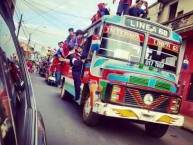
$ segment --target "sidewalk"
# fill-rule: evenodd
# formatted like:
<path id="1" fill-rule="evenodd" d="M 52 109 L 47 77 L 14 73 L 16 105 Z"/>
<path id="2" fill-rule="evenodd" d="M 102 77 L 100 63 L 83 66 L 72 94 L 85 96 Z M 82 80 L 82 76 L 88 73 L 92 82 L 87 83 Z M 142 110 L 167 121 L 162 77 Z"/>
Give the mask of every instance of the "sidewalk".
<path id="1" fill-rule="evenodd" d="M 183 115 L 185 120 L 184 119 L 184 123 L 183 128 L 188 130 L 192 132 L 193 132 L 193 118 Z"/>

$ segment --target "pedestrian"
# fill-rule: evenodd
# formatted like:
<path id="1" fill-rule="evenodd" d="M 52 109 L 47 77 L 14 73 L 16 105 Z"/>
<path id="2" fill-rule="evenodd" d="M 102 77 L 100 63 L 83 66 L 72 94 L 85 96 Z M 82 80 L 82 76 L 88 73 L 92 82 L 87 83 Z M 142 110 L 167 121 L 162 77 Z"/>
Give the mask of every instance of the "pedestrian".
<path id="1" fill-rule="evenodd" d="M 61 78 L 62 72 L 60 71 L 62 71 L 61 67 L 61 63 L 57 54 L 56 53 L 53 57 L 52 66 L 51 64 L 50 70 L 52 73 L 56 73 L 55 74 L 56 83 L 55 86 L 60 87 L 61 87 L 60 82 L 61 84 Z"/>
<path id="2" fill-rule="evenodd" d="M 136 17 L 147 18 L 148 12 L 149 14 L 148 6 L 148 2 L 143 0 L 136 0 L 136 4 L 132 5 L 130 11 L 130 15 Z M 141 9 L 141 8 L 144 3 L 146 9 L 145 10 Z"/>
<path id="3" fill-rule="evenodd" d="M 129 15 L 130 5 L 131 7 L 132 1 L 133 0 L 120 0 L 117 10 L 117 15 L 120 16 L 123 14 L 124 15 Z M 115 1 L 117 0 L 113 0 L 113 3 L 117 2 Z"/>
<path id="4" fill-rule="evenodd" d="M 66 40 L 68 44 L 69 43 L 73 43 L 75 36 L 74 32 L 74 28 L 69 28 L 68 30 L 69 34 Z"/>

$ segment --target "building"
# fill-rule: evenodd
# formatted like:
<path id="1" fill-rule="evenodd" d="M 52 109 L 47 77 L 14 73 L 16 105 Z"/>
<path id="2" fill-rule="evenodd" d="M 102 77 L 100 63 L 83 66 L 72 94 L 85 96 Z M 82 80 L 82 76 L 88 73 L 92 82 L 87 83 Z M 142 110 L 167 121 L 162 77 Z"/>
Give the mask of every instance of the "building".
<path id="1" fill-rule="evenodd" d="M 181 51 L 184 55 L 180 59 L 187 60 L 189 61 L 189 63 L 187 70 L 181 69 L 181 73 L 179 75 L 179 83 L 180 85 L 179 92 L 182 96 L 183 100 L 181 108 L 181 112 L 185 117 L 185 127 L 187 127 L 192 130 L 193 130 L 193 9 L 192 0 L 157 0 L 159 1 L 155 3 L 149 7 L 149 16 L 151 21 L 157 22 L 162 24 L 171 28 L 183 37 L 183 46 L 184 46 Z"/>

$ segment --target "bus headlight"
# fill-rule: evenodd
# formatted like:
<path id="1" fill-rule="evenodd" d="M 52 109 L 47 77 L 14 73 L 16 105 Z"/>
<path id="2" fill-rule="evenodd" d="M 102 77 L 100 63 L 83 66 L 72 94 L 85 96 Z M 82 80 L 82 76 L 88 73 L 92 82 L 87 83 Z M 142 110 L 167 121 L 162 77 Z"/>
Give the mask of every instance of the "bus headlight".
<path id="1" fill-rule="evenodd" d="M 123 100 L 125 92 L 125 87 L 124 86 L 114 85 L 112 91 L 110 101 L 115 102 L 123 102 Z"/>
<path id="2" fill-rule="evenodd" d="M 169 113 L 178 113 L 180 108 L 181 102 L 181 98 L 176 98 L 172 97 L 170 101 L 170 104 L 168 110 Z"/>

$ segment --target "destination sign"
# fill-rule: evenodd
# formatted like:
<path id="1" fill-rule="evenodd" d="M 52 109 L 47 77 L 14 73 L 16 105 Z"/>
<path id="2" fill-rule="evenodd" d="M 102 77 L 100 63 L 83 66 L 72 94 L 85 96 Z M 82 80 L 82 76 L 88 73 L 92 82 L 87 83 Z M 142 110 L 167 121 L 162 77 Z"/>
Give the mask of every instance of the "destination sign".
<path id="1" fill-rule="evenodd" d="M 130 39 L 143 42 L 144 40 L 144 35 L 142 35 L 142 34 L 130 31 L 129 30 L 114 26 L 110 25 L 106 26 L 105 26 L 103 30 L 103 33 L 112 34 L 112 35 L 121 37 Z"/>
<path id="2" fill-rule="evenodd" d="M 157 38 L 151 37 L 149 37 L 148 42 L 149 45 L 157 46 L 158 47 L 172 51 L 176 53 L 179 53 L 180 51 L 180 46 L 171 42 L 165 41 Z"/>
<path id="3" fill-rule="evenodd" d="M 135 28 L 139 30 L 141 30 L 152 33 L 162 36 L 167 37 L 169 37 L 169 31 L 166 29 L 162 28 L 158 26 L 157 26 L 144 22 L 130 19 L 126 19 L 125 21 L 125 25 L 130 27 Z"/>

